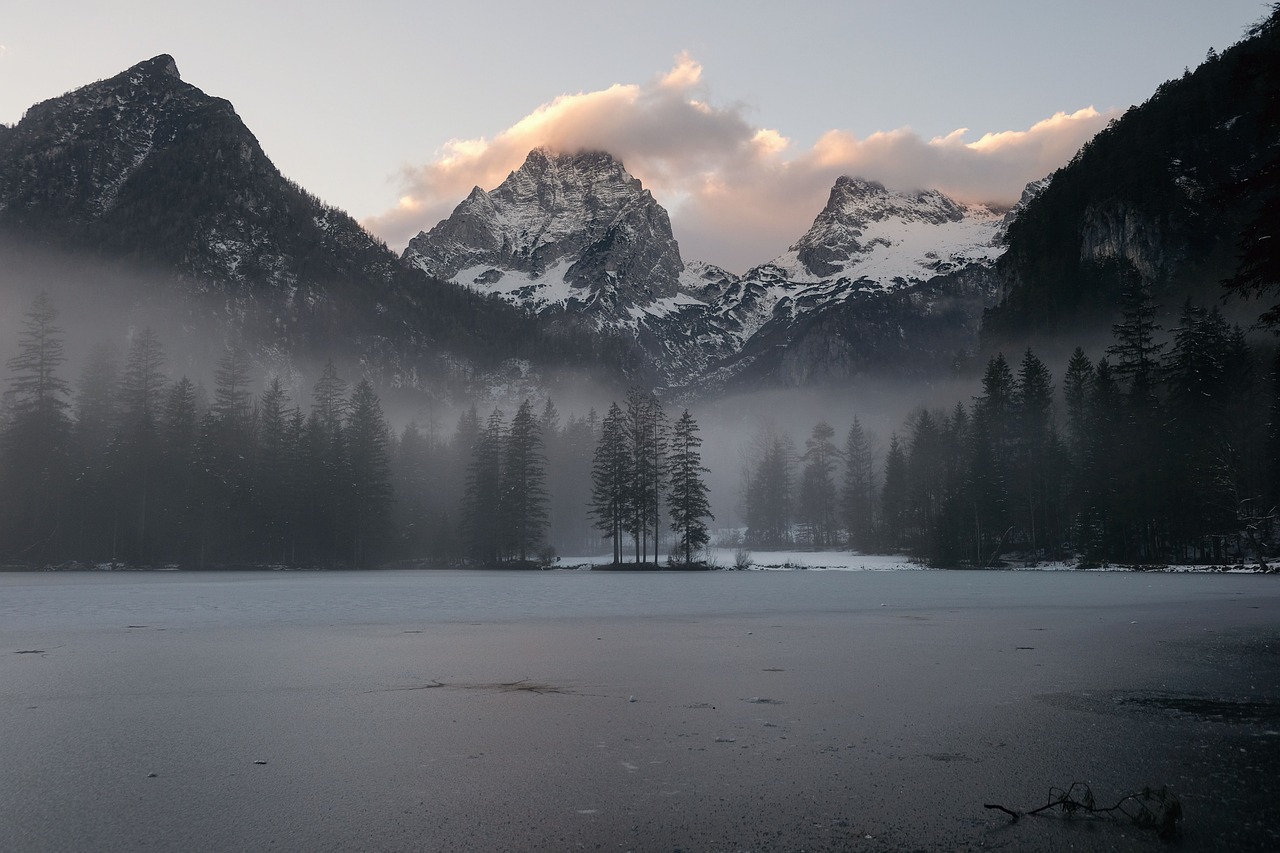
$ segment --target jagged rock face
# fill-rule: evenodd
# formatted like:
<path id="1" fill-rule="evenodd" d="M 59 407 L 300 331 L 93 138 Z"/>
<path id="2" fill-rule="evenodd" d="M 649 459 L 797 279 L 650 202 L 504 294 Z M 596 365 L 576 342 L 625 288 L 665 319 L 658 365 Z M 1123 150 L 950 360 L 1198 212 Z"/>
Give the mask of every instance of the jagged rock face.
<path id="1" fill-rule="evenodd" d="M 891 245 L 895 236 L 903 234 L 905 229 L 921 225 L 936 226 L 964 221 L 967 210 L 938 191 L 925 191 L 910 195 L 889 192 L 880 183 L 842 175 L 833 187 L 827 204 L 810 229 L 791 249 L 799 262 L 810 275 L 821 278 L 837 276 L 876 247 Z"/>
<path id="2" fill-rule="evenodd" d="M 1092 205 L 1086 209 L 1080 229 L 1080 261 L 1088 263 L 1122 262 L 1132 267 L 1147 281 L 1160 281 L 1166 277 L 1167 270 L 1182 259 L 1174 246 L 1166 246 L 1158 218 L 1122 202 Z M 1176 246 L 1185 245 L 1179 240 Z"/>
<path id="3" fill-rule="evenodd" d="M 575 358 L 617 366 L 580 332 L 553 340 L 529 318 L 508 306 L 432 279 L 409 267 L 347 214 L 322 202 L 281 175 L 229 103 L 182 81 L 173 58 L 163 54 L 116 75 L 31 107 L 18 125 L 0 128 L 0 271 L 20 247 L 56 255 L 70 248 L 88 264 L 108 262 L 144 270 L 145 291 L 131 293 L 129 299 L 163 302 L 187 321 L 218 336 L 242 340 L 263 353 L 346 359 L 391 385 L 420 387 L 432 380 L 461 387 L 502 360 L 521 358 L 539 365 Z M 486 337 L 473 334 L 478 326 L 491 332 Z"/>
<path id="4" fill-rule="evenodd" d="M 56 239 L 111 254 L 142 257 L 177 270 L 207 287 L 244 293 L 266 289 L 317 298 L 316 282 L 371 277 L 385 279 L 399 268 L 398 260 L 344 213 L 323 204 L 281 176 L 229 103 L 182 81 L 173 58 L 163 54 L 109 78 L 33 106 L 16 126 L 0 138 L 0 224 L 52 235 Z"/>
<path id="5" fill-rule="evenodd" d="M 840 177 L 812 227 L 784 254 L 719 287 L 710 311 L 739 344 L 732 353 L 709 367 L 706 381 L 719 387 L 734 387 L 743 382 L 798 385 L 843 381 L 861 374 L 877 372 L 920 375 L 949 369 L 958 354 L 974 347 L 979 317 L 997 296 L 993 265 L 1003 251 L 1002 225 L 1013 216 L 985 206 L 961 204 L 936 191 L 897 193 L 878 183 L 852 177 Z"/>
<path id="6" fill-rule="evenodd" d="M 1020 217 L 1027 207 L 1047 189 L 1053 178 L 1051 174 L 1040 179 L 1028 183 L 1024 188 L 1019 199 L 1002 218 L 997 230 L 994 243 L 1000 246 L 1007 246 L 1009 228 Z"/>
<path id="7" fill-rule="evenodd" d="M 403 259 L 433 275 L 484 291 L 500 293 L 535 310 L 570 308 L 619 317 L 635 306 L 642 308 L 676 296 L 683 265 L 667 213 L 617 159 L 604 152 L 555 153 L 537 148 L 492 192 L 476 187 L 446 220 L 410 241 Z"/>
<path id="8" fill-rule="evenodd" d="M 703 384 L 728 385 L 739 373 L 786 385 L 836 380 L 880 368 L 896 373 L 908 363 L 915 373 L 950 366 L 955 351 L 973 343 L 976 318 L 990 301 L 994 286 L 973 270 L 987 271 L 1004 248 L 997 238 L 1002 222 L 999 210 L 961 204 L 936 191 L 896 193 L 877 183 L 850 177 L 840 177 L 812 227 L 782 256 L 739 277 L 705 262 L 682 263 L 665 212 L 611 156 L 595 152 L 562 156 L 535 149 L 523 165 L 490 193 L 476 187 L 447 220 L 411 241 L 404 260 L 428 272 L 476 290 L 494 292 L 557 323 L 585 322 L 635 341 L 661 380 L 692 388 Z M 901 346 L 850 344 L 858 336 L 876 336 L 889 327 L 929 328 L 939 346 L 915 347 L 929 356 L 902 359 Z M 955 334 L 937 335 L 939 306 L 964 303 L 946 316 L 958 323 Z M 914 289 L 910 297 L 890 298 L 895 292 Z"/>
<path id="9" fill-rule="evenodd" d="M 762 386 L 798 387 L 841 384 L 865 375 L 912 377 L 938 376 L 965 358 L 974 346 L 983 309 L 993 303 L 999 288 L 992 268 L 975 266 L 889 292 L 855 292 L 845 299 L 829 301 L 805 312 L 780 309 L 733 355 L 713 367 L 701 382 L 713 391 L 745 391 Z"/>
<path id="10" fill-rule="evenodd" d="M 903 286 L 977 262 L 994 261 L 1001 251 L 995 240 L 1001 213 L 985 206 L 961 204 L 935 190 L 907 193 L 889 191 L 881 183 L 845 176 L 838 179 L 825 207 L 807 233 L 773 264 L 787 270 L 793 281 L 841 279 L 884 287 Z"/>
<path id="11" fill-rule="evenodd" d="M 231 110 L 227 103 L 198 103 L 192 88 L 182 85 L 174 59 L 166 54 L 135 66 L 117 76 L 31 107 L 17 126 L 0 138 L 4 162 L 17 166 L 0 171 L 0 208 L 14 215 L 87 221 L 103 216 L 116 205 L 121 187 L 157 147 L 168 147 L 185 128 L 172 118 L 207 108 Z M 155 95 L 160 94 L 161 104 L 155 104 Z"/>

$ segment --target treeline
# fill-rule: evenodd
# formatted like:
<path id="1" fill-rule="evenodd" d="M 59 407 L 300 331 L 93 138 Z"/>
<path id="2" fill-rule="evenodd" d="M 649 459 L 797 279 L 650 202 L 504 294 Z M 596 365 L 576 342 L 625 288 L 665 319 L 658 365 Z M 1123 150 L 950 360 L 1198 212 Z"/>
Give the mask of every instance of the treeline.
<path id="1" fill-rule="evenodd" d="M 991 565 L 1007 554 L 1033 559 L 1077 558 L 1130 563 L 1221 562 L 1266 554 L 1280 485 L 1280 411 L 1275 390 L 1275 372 L 1268 378 L 1240 328 L 1229 325 L 1216 308 L 1205 311 L 1187 304 L 1169 338 L 1161 341 L 1149 290 L 1135 283 L 1126 292 L 1122 321 L 1114 327 L 1114 343 L 1096 363 L 1078 347 L 1064 370 L 1060 397 L 1049 369 L 1029 348 L 1015 367 L 999 354 L 987 362 L 980 395 L 949 410 L 918 408 L 889 439 L 881 465 L 872 438 L 855 419 L 843 447 L 834 445 L 832 427 L 819 423 L 800 453 L 785 436 L 763 436 L 743 475 L 748 544 L 775 546 L 792 542 L 816 546 L 843 544 L 863 550 L 906 550 L 940 566 Z"/>
<path id="2" fill-rule="evenodd" d="M 481 427 L 474 408 L 464 415 L 457 430 L 458 447 L 470 445 L 462 508 L 462 528 L 468 558 L 481 564 L 526 563 L 535 558 L 545 564 L 554 559 L 554 549 L 542 547 L 546 532 L 562 511 L 571 525 L 556 538 L 575 537 L 588 547 L 609 540 L 614 564 L 623 564 L 627 537 L 632 541 L 635 563 L 659 563 L 664 518 L 673 536 L 668 557 L 672 563 L 699 563 L 702 549 L 710 541 L 706 521 L 712 519 L 696 421 L 686 410 L 673 426 L 655 396 L 633 387 L 622 408 L 614 401 L 602 420 L 592 410 L 585 419 L 571 420 L 564 431 L 557 430 L 558 414 L 549 400 L 538 418 L 526 400 L 508 424 L 496 408 Z M 596 535 L 592 536 L 577 526 L 584 508 Z M 547 465 L 546 443 L 552 443 L 560 464 Z M 548 493 L 548 479 L 562 486 Z"/>
<path id="3" fill-rule="evenodd" d="M 682 560 L 688 561 L 707 539 L 704 517 L 709 517 L 695 425 L 687 412 L 670 432 L 655 399 L 634 392 L 628 403 L 632 426 L 645 423 L 645 444 L 633 427 L 618 446 L 613 409 L 603 421 L 593 412 L 562 423 L 550 399 L 537 416 L 526 400 L 509 424 L 498 410 L 482 425 L 474 407 L 463 413 L 451 437 L 415 423 L 394 434 L 367 379 L 350 388 L 330 361 L 312 388 L 309 409 L 290 399 L 278 377 L 270 377 L 260 393 L 247 352 L 232 347 L 218 360 L 211 394 L 185 376 L 171 381 L 161 340 L 148 328 L 134 334 L 122 356 L 106 345 L 95 348 L 74 391 L 62 375 L 64 342 L 53 305 L 41 295 L 25 317 L 0 410 L 0 561 L 39 565 L 113 562 L 141 566 L 299 565 L 308 566 L 369 566 L 399 559 L 488 565 L 553 561 L 556 546 L 591 551 L 631 533 L 658 559 L 659 496 L 666 497 Z M 615 526 L 590 515 L 607 490 L 598 481 L 602 448 L 625 457 L 613 501 L 627 513 Z M 643 402 L 643 419 L 631 409 Z"/>
<path id="4" fill-rule="evenodd" d="M 158 336 L 148 328 L 133 335 L 122 363 L 109 347 L 97 347 L 85 368 L 76 396 L 62 376 L 63 342 L 53 305 L 41 295 L 26 316 L 17 355 L 7 362 L 12 381 L 4 396 L 0 438 L 0 554 L 5 560 L 39 564 L 116 561 L 135 565 L 306 564 L 367 564 L 385 553 L 390 530 L 392 440 L 376 394 L 366 380 L 349 390 L 330 363 L 316 384 L 309 413 L 291 404 L 277 377 L 255 398 L 249 357 L 243 349 L 228 349 L 216 366 L 212 398 L 188 378 L 167 379 L 165 354 Z"/>

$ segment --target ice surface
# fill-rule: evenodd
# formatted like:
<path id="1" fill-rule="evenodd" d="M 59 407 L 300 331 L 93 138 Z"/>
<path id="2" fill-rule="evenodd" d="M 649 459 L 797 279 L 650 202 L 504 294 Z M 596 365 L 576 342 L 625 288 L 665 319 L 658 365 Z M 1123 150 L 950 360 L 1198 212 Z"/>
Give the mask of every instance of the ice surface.
<path id="1" fill-rule="evenodd" d="M 1269 576 L 924 571 L 667 573 L 382 571 L 372 572 L 0 574 L 0 850 L 382 851 L 635 849 L 660 850 L 1152 850 L 1152 837 L 1130 827 L 1031 818 L 1013 825 L 981 804 L 1038 805 L 1048 787 L 1087 778 L 1101 799 L 1168 783 L 1190 805 L 1182 849 L 1274 850 L 1279 763 L 1280 658 L 1275 655 L 1280 590 Z"/>

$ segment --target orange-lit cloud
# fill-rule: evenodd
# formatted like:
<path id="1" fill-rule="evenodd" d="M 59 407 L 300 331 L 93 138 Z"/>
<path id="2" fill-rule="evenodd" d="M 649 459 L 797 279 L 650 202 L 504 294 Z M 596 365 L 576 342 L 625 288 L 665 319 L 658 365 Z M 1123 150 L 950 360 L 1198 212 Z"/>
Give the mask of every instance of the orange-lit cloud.
<path id="1" fill-rule="evenodd" d="M 937 188 L 961 200 L 1011 204 L 1026 183 L 1059 168 L 1114 115 L 1089 108 L 1056 114 L 1026 129 L 987 133 L 970 142 L 968 128 L 928 140 L 906 127 L 860 137 L 839 129 L 826 132 L 809 150 L 796 151 L 780 131 L 751 124 L 741 106 L 715 107 L 706 102 L 701 64 L 683 53 L 670 71 L 645 84 L 616 84 L 603 90 L 556 97 L 492 138 L 450 141 L 428 164 L 403 170 L 399 205 L 364 224 L 397 249 L 444 217 L 477 185 L 492 190 L 538 145 L 560 150 L 600 149 L 612 152 L 669 210 L 684 257 L 708 260 L 738 271 L 773 258 L 807 229 L 839 174 L 859 175 L 902 189 Z"/>

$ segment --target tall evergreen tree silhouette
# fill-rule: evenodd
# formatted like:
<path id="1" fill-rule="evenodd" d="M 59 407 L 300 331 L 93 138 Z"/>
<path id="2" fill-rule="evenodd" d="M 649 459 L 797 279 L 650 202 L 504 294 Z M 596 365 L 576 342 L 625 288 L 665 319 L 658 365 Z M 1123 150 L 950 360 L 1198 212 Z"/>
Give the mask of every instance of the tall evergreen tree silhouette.
<path id="1" fill-rule="evenodd" d="M 65 552 L 66 511 L 71 482 L 72 424 L 68 413 L 70 390 L 59 371 L 65 360 L 62 329 L 57 325 L 57 312 L 46 294 L 38 295 L 25 315 L 18 341 L 19 353 L 7 361 L 11 384 L 5 398 L 5 416 L 0 441 L 0 468 L 5 486 L 0 495 L 4 507 L 3 550 L 15 558 L 40 563 L 58 559 Z"/>
<path id="2" fill-rule="evenodd" d="M 702 444 L 697 423 L 686 409 L 672 428 L 669 462 L 669 480 L 667 488 L 667 503 L 670 526 L 676 537 L 676 550 L 685 564 L 692 564 L 694 552 L 706 545 L 710 539 L 706 521 L 715 519 L 710 510 L 709 490 L 702 475 L 710 472 L 702 464 L 700 448 Z"/>

